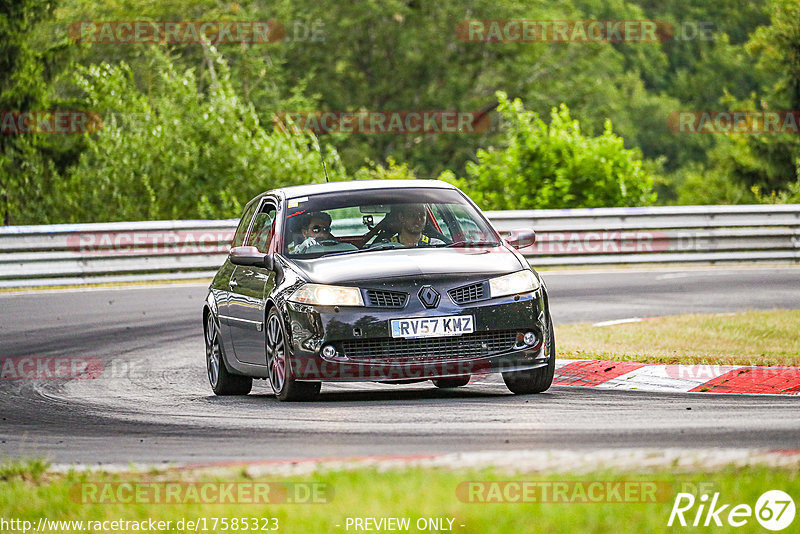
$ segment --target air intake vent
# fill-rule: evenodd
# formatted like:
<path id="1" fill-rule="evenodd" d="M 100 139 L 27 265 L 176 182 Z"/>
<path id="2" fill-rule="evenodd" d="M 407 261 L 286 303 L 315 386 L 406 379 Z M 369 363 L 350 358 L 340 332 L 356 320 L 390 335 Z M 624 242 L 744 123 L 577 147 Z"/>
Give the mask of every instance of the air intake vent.
<path id="1" fill-rule="evenodd" d="M 369 303 L 369 306 L 389 308 L 400 308 L 404 307 L 407 299 L 407 293 L 378 290 L 367 290 L 367 295 Z"/>
<path id="2" fill-rule="evenodd" d="M 448 292 L 452 300 L 457 304 L 464 304 L 482 300 L 488 297 L 488 293 L 487 282 L 480 282 L 452 289 Z"/>
<path id="3" fill-rule="evenodd" d="M 518 334 L 514 331 L 496 331 L 465 334 L 461 336 L 417 339 L 405 339 L 383 338 L 363 340 L 349 340 L 342 343 L 343 353 L 352 360 L 367 362 L 385 362 L 440 361 L 486 357 L 513 350 Z"/>

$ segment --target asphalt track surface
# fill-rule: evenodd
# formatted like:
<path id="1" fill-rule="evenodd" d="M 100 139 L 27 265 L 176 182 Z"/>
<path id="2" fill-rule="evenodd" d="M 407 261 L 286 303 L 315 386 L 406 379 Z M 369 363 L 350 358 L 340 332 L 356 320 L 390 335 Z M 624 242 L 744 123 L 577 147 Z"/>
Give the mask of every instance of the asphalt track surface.
<path id="1" fill-rule="evenodd" d="M 436 390 L 429 382 L 401 386 L 377 384 L 325 384 L 318 403 L 277 403 L 264 381 L 257 381 L 248 397 L 215 397 L 210 392 L 205 373 L 200 313 L 206 290 L 201 284 L 168 286 L 0 294 L 0 354 L 4 357 L 47 356 L 78 356 L 101 359 L 107 367 L 116 364 L 119 376 L 88 380 L 0 380 L 0 456 L 43 456 L 60 463 L 192 463 L 378 455 L 412 455 L 491 450 L 738 447 L 780 449 L 800 449 L 800 411 L 797 397 L 649 393 L 556 386 L 536 396 L 511 396 L 498 376 L 489 376 L 458 390 Z M 556 323 L 599 321 L 695 312 L 727 312 L 753 309 L 800 308 L 800 267 L 719 267 L 698 269 L 545 272 Z"/>

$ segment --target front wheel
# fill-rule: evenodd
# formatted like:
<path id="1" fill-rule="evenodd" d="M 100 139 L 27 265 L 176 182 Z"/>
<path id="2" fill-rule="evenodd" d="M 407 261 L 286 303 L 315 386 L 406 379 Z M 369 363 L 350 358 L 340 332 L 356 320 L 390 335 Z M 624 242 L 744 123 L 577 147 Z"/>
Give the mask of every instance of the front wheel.
<path id="1" fill-rule="evenodd" d="M 315 399 L 321 390 L 321 382 L 302 382 L 292 379 L 288 358 L 287 338 L 285 333 L 284 324 L 277 308 L 272 308 L 267 316 L 266 341 L 266 351 L 269 380 L 276 397 L 282 401 L 307 401 Z"/>
<path id="2" fill-rule="evenodd" d="M 548 325 L 545 349 L 549 356 L 547 366 L 534 369 L 520 371 L 506 372 L 502 374 L 505 384 L 512 393 L 519 394 L 531 394 L 543 392 L 550 388 L 554 377 L 555 365 L 555 343 L 554 334 L 551 317 L 548 315 Z"/>
<path id="3" fill-rule="evenodd" d="M 210 384 L 214 393 L 219 396 L 230 395 L 246 395 L 252 390 L 252 378 L 233 374 L 229 372 L 223 360 L 219 329 L 212 313 L 210 311 L 206 317 L 205 340 L 207 372 Z"/>

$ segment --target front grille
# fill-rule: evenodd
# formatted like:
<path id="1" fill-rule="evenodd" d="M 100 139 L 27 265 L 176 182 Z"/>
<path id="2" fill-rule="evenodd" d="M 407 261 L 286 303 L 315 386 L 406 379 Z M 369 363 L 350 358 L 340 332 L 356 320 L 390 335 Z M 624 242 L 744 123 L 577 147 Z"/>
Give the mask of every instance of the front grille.
<path id="1" fill-rule="evenodd" d="M 401 308 L 405 305 L 407 297 L 407 293 L 379 290 L 367 290 L 367 295 L 370 306 L 392 308 Z"/>
<path id="2" fill-rule="evenodd" d="M 486 282 L 479 282 L 468 285 L 452 289 L 448 292 L 452 300 L 457 304 L 466 304 L 484 299 L 486 295 Z"/>
<path id="3" fill-rule="evenodd" d="M 463 359 L 489 356 L 511 350 L 515 345 L 518 333 L 514 331 L 497 331 L 465 334 L 461 336 L 414 339 L 385 338 L 358 340 L 349 340 L 342 343 L 343 354 L 352 360 L 371 361 L 391 361 L 398 362 L 414 360 L 421 361 Z"/>

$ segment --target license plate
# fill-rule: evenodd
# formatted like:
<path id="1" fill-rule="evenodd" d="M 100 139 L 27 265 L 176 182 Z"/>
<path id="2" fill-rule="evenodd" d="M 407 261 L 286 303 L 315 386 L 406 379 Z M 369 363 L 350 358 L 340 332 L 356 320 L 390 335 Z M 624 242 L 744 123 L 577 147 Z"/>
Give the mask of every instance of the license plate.
<path id="1" fill-rule="evenodd" d="M 458 316 L 452 316 L 421 318 L 399 319 L 390 321 L 391 331 L 393 338 L 410 338 L 433 337 L 456 336 L 474 332 L 474 317 L 470 315 L 460 315 Z"/>

